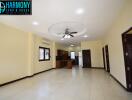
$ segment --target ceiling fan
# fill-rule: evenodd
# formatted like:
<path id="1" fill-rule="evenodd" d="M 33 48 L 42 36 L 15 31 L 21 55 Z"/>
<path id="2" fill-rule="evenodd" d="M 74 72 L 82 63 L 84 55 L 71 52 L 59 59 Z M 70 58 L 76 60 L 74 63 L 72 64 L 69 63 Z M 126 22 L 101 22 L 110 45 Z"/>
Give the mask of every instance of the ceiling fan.
<path id="1" fill-rule="evenodd" d="M 69 28 L 66 28 L 65 31 L 66 32 L 62 34 L 64 34 L 63 37 L 63 38 L 67 39 L 68 38 L 74 37 L 74 34 L 77 34 L 79 32 L 71 32 Z"/>

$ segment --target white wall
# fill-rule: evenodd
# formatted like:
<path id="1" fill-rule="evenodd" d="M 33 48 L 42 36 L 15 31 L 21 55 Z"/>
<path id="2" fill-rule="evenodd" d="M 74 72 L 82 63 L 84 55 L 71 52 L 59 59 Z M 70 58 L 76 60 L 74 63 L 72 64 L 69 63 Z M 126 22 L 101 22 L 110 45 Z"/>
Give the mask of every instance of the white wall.
<path id="1" fill-rule="evenodd" d="M 90 49 L 91 51 L 91 57 L 92 67 L 103 67 L 103 61 L 102 48 L 102 42 L 100 41 L 84 41 L 82 42 L 81 43 L 81 49 L 83 50 Z"/>
<path id="2" fill-rule="evenodd" d="M 122 41 L 121 34 L 127 30 L 132 26 L 132 0 L 127 0 L 127 2 L 121 13 L 114 24 L 113 25 L 111 29 L 108 33 L 104 38 L 104 45 L 108 44 L 109 48 L 110 63 L 111 73 L 112 75 L 126 87 L 126 83 L 125 68 L 124 63 L 123 50 Z"/>

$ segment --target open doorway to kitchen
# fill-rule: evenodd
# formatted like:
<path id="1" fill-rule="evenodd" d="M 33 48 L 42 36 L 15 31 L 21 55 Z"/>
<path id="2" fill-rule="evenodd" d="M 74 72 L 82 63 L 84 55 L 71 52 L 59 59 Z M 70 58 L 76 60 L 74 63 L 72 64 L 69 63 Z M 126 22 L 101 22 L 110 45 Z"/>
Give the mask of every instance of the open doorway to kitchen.
<path id="1" fill-rule="evenodd" d="M 71 51 L 70 54 L 70 59 L 73 60 L 73 64 L 74 66 L 78 66 L 79 65 L 79 61 L 78 54 L 77 53 L 79 52 Z"/>

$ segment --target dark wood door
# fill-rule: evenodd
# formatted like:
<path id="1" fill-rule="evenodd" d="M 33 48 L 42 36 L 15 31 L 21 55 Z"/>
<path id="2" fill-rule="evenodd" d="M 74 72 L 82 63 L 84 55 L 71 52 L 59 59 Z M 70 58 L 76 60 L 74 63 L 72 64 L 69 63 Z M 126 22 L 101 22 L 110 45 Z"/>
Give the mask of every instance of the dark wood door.
<path id="1" fill-rule="evenodd" d="M 125 66 L 126 73 L 127 87 L 128 91 L 131 91 L 132 93 L 132 33 L 130 34 L 123 34 L 122 38 L 123 40 L 123 46 L 124 52 Z"/>
<path id="2" fill-rule="evenodd" d="M 83 62 L 83 68 L 91 68 L 91 54 L 90 50 L 82 50 Z"/>
<path id="3" fill-rule="evenodd" d="M 106 62 L 107 67 L 106 65 L 107 68 L 107 72 L 110 72 L 110 68 L 109 57 L 109 52 L 108 45 L 106 45 L 105 48 Z"/>
<path id="4" fill-rule="evenodd" d="M 106 67 L 105 64 L 106 66 L 105 61 L 105 50 L 103 46 L 102 50 L 103 58 L 104 69 L 106 69 Z"/>
<path id="5" fill-rule="evenodd" d="M 77 56 L 75 56 L 75 65 L 79 65 L 79 57 Z"/>

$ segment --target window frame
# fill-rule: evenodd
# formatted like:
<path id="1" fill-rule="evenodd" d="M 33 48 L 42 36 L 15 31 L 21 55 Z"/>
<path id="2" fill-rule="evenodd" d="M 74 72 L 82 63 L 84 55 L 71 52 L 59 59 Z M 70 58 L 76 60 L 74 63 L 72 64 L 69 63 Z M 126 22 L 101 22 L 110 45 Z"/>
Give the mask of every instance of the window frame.
<path id="1" fill-rule="evenodd" d="M 50 48 L 43 47 L 39 46 L 39 61 L 49 61 L 51 57 L 50 54 Z M 43 49 L 44 53 L 43 51 L 43 59 L 40 59 L 40 49 Z M 48 57 L 49 56 L 48 60 L 47 58 L 46 60 L 46 54 L 45 53 L 46 49 L 47 49 L 49 53 Z"/>
<path id="2" fill-rule="evenodd" d="M 45 61 L 45 54 L 44 56 L 45 52 L 45 48 L 43 47 L 39 47 L 39 61 Z M 43 59 L 40 59 L 40 49 L 43 49 L 44 51 L 43 55 Z"/>
<path id="3" fill-rule="evenodd" d="M 49 61 L 51 57 L 50 54 L 50 48 L 45 48 L 44 49 L 44 59 L 46 60 L 44 61 Z M 45 59 L 46 58 L 45 55 L 46 57 L 45 52 L 46 49 L 49 51 L 49 56 L 48 54 L 49 58 L 47 59 Z"/>

